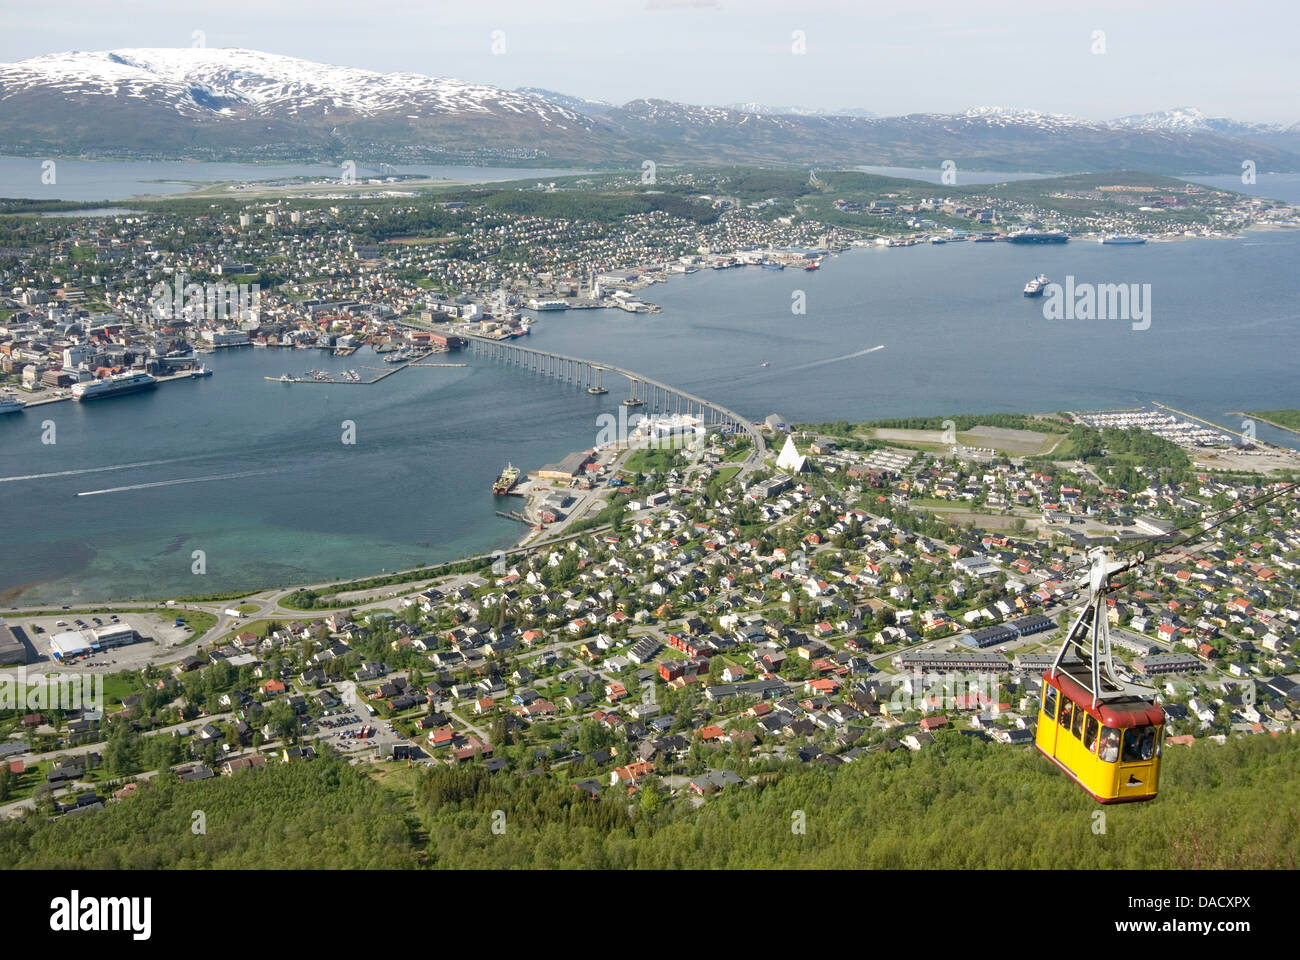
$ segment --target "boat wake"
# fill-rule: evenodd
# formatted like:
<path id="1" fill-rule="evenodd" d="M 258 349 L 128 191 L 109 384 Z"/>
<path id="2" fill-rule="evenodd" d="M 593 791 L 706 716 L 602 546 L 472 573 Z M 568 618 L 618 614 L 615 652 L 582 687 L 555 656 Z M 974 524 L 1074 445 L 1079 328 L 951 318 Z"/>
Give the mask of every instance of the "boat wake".
<path id="1" fill-rule="evenodd" d="M 182 478 L 144 483 L 104 489 L 80 492 L 75 495 L 79 497 L 115 493 L 174 485 L 237 479 L 273 472 L 269 470 L 259 470 L 228 474 L 189 478 Z"/>
<path id="2" fill-rule="evenodd" d="M 867 355 L 876 352 L 885 348 L 884 344 L 840 356 L 807 363 L 788 368 L 790 370 L 798 370 L 807 369 L 844 361 Z"/>
<path id="3" fill-rule="evenodd" d="M 130 469 L 175 463 L 198 458 L 186 457 L 123 464 L 28 475 L 20 475 L 4 477 L 0 477 L 0 483 L 44 479 Z"/>

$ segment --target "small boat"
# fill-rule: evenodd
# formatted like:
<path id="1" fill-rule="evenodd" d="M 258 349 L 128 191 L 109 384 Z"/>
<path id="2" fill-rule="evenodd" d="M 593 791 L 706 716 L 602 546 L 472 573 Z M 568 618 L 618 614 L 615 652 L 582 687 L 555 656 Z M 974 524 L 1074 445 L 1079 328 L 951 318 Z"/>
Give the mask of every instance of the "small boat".
<path id="1" fill-rule="evenodd" d="M 1035 297 L 1042 296 L 1049 281 L 1045 274 L 1040 274 L 1034 279 L 1026 283 L 1023 291 L 1024 297 Z"/>
<path id="2" fill-rule="evenodd" d="M 769 361 L 764 360 L 766 361 L 762 361 L 761 365 L 762 367 L 766 367 L 770 366 L 770 365 Z"/>
<path id="3" fill-rule="evenodd" d="M 191 371 L 189 376 L 193 379 L 212 376 L 212 371 L 204 365 L 200 365 L 197 369 Z"/>
<path id="4" fill-rule="evenodd" d="M 818 270 L 820 266 L 820 261 L 815 260 L 805 265 L 804 269 L 806 272 L 810 272 Z"/>

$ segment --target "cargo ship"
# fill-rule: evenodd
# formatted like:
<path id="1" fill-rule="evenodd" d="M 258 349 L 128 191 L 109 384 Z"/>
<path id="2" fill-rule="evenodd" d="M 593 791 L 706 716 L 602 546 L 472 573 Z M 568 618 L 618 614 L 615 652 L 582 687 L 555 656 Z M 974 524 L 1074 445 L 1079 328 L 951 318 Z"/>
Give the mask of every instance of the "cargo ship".
<path id="1" fill-rule="evenodd" d="M 1145 237 L 1133 235 L 1134 236 L 1114 235 L 1100 239 L 1100 243 L 1104 245 L 1139 245 L 1147 242 Z"/>
<path id="2" fill-rule="evenodd" d="M 156 388 L 157 379 L 145 372 L 129 372 L 110 376 L 102 379 L 74 384 L 71 389 L 72 396 L 75 400 L 84 401 L 122 395 Z"/>
<path id="3" fill-rule="evenodd" d="M 512 465 L 508 463 L 499 476 L 493 485 L 493 494 L 500 495 L 508 494 L 518 482 L 520 475 L 520 470 Z"/>
<path id="4" fill-rule="evenodd" d="M 1042 296 L 1049 281 L 1046 275 L 1041 274 L 1027 283 L 1024 288 L 1023 293 L 1025 297 L 1035 297 Z"/>
<path id="5" fill-rule="evenodd" d="M 1013 234 L 1007 237 L 1008 242 L 1026 244 L 1052 244 L 1068 242 L 1068 235 L 1063 232 L 1048 232 L 1026 231 L 1021 233 Z"/>

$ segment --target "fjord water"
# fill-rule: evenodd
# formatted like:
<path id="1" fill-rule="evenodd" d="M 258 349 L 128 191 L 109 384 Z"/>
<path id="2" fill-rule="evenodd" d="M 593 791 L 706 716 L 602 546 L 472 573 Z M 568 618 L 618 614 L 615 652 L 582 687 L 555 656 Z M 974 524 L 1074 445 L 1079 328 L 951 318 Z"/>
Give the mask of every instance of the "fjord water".
<path id="1" fill-rule="evenodd" d="M 355 368 L 366 378 L 385 366 L 368 348 L 347 359 L 317 351 L 243 348 L 208 357 L 214 377 L 167 384 L 150 393 L 85 404 L 59 403 L 0 418 L 0 523 L 10 536 L 0 556 L 0 588 L 7 604 L 185 595 L 325 580 L 400 568 L 505 546 L 521 534 L 523 525 L 497 517 L 490 484 L 507 460 L 529 470 L 596 441 L 599 414 L 617 411 L 626 384 L 612 379 L 603 398 L 464 354 L 445 358 L 465 367 L 409 368 L 374 385 L 281 385 L 263 377 Z M 859 249 L 827 260 L 818 272 L 748 268 L 703 272 L 649 287 L 642 295 L 664 309 L 652 316 L 593 310 L 543 314 L 524 345 L 611 362 L 709 397 L 756 420 L 774 412 L 799 421 L 1127 407 L 1158 401 L 1240 429 L 1228 411 L 1300 406 L 1296 359 L 1300 352 L 1300 232 L 1260 232 L 1239 238 L 1111 247 L 1079 242 L 1045 247 L 965 243 L 897 249 Z M 1022 298 L 1023 283 L 1040 272 L 1057 281 L 1151 284 L 1151 326 L 1139 332 L 1124 320 L 1047 321 L 1040 301 Z M 1260 437 L 1294 445 L 1297 438 L 1260 425 Z M 41 443 L 44 420 L 55 422 L 56 443 Z M 345 419 L 355 422 L 355 445 L 342 443 Z M 802 290 L 807 313 L 791 313 L 792 295 Z M 205 551 L 206 574 L 193 573 L 195 550 Z"/>
<path id="2" fill-rule="evenodd" d="M 55 159 L 53 183 L 45 171 L 43 158 L 0 156 L 0 197 L 76 201 L 120 200 L 143 195 L 152 196 L 190 192 L 205 184 L 271 181 L 305 177 L 320 180 L 342 176 L 339 164 L 257 164 L 197 161 L 101 160 Z M 575 170 L 409 164 L 381 169 L 358 162 L 355 173 L 360 180 L 397 174 L 464 182 L 488 182 L 552 178 L 582 172 Z"/>

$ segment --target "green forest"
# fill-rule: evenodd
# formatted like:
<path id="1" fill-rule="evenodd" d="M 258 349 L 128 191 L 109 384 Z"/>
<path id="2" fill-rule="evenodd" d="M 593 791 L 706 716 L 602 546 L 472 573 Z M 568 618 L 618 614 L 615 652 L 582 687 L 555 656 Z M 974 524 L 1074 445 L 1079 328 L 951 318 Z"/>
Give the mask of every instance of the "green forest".
<path id="1" fill-rule="evenodd" d="M 278 764 L 234 776 L 184 784 L 168 777 L 101 811 L 49 822 L 40 818 L 0 822 L 0 868 L 157 869 L 377 869 L 415 866 L 417 859 L 410 816 L 398 797 L 342 761 L 330 759 L 312 763 Z"/>
<path id="2" fill-rule="evenodd" d="M 670 801 L 665 787 L 652 779 L 640 795 L 626 800 L 607 788 L 597 800 L 550 777 L 490 774 L 480 766 L 418 770 L 390 767 L 392 788 L 335 758 L 280 766 L 194 784 L 161 783 L 97 813 L 50 822 L 37 819 L 0 823 L 0 868 L 330 868 L 379 867 L 588 869 L 777 868 L 1064 868 L 1295 869 L 1300 863 L 1300 743 L 1293 737 L 1253 737 L 1167 748 L 1160 798 L 1150 803 L 1100 808 L 1033 751 L 988 744 L 950 731 L 921 753 L 876 753 L 835 769 L 793 765 L 712 797 L 695 810 L 684 792 Z M 204 810 L 206 833 L 192 832 L 194 810 Z"/>

